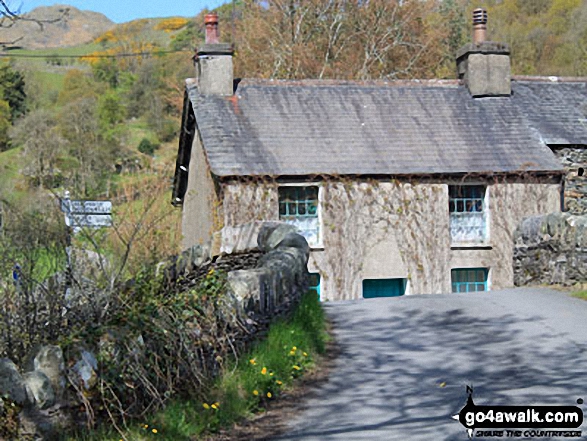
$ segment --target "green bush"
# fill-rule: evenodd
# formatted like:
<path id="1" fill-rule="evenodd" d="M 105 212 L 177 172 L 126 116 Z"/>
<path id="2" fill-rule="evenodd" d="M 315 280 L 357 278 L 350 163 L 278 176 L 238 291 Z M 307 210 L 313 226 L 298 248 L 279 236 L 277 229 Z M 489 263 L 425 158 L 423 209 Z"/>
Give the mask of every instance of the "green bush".
<path id="1" fill-rule="evenodd" d="M 146 138 L 143 138 L 140 142 L 138 148 L 139 152 L 152 156 L 153 156 L 155 151 L 159 149 L 160 145 Z"/>

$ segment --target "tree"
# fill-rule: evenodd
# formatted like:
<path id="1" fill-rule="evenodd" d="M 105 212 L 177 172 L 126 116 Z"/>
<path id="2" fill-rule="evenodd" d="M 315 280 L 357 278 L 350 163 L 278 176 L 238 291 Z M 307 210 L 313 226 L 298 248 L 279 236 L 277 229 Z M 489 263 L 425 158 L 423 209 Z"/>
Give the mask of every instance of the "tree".
<path id="1" fill-rule="evenodd" d="M 57 164 L 64 153 L 65 141 L 61 135 L 55 118 L 47 109 L 38 109 L 30 113 L 15 126 L 10 135 L 14 144 L 22 146 L 26 164 L 23 173 L 29 177 L 36 186 L 43 188 L 52 188 L 59 183 L 60 171 Z"/>
<path id="2" fill-rule="evenodd" d="M 8 149 L 10 144 L 9 143 L 10 140 L 8 135 L 11 124 L 10 123 L 10 107 L 8 102 L 0 99 L 0 152 Z"/>
<path id="3" fill-rule="evenodd" d="M 8 63 L 0 63 L 0 98 L 9 103 L 10 109 L 10 121 L 13 122 L 19 117 L 23 115 L 26 111 L 26 99 L 24 75 L 19 71 L 14 69 L 12 65 Z"/>

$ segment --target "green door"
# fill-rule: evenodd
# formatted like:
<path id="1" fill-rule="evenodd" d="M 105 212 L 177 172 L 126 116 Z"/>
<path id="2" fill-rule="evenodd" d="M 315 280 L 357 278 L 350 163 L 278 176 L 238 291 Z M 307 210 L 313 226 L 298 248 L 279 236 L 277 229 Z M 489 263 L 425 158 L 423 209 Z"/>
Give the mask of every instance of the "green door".
<path id="1" fill-rule="evenodd" d="M 365 279 L 363 282 L 363 298 L 392 297 L 401 296 L 405 294 L 406 283 L 406 279 Z"/>

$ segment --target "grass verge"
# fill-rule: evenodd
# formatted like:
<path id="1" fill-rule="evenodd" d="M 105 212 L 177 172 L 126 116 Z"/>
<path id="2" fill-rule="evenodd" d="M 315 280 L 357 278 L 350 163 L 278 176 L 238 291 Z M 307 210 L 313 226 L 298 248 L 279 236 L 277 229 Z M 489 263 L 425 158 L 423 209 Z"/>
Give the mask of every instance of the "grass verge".
<path id="1" fill-rule="evenodd" d="M 573 296 L 576 297 L 586 300 L 587 300 L 587 290 L 582 290 L 584 291 L 578 291 L 573 293 Z"/>
<path id="2" fill-rule="evenodd" d="M 166 441 L 194 440 L 223 429 L 231 427 L 234 423 L 263 411 L 285 391 L 291 388 L 295 379 L 314 368 L 317 357 L 324 353 L 328 338 L 325 316 L 315 293 L 311 292 L 303 296 L 300 303 L 289 318 L 279 320 L 271 325 L 265 339 L 254 344 L 250 350 L 236 359 L 227 362 L 221 374 L 200 399 L 182 400 L 171 401 L 162 411 L 120 433 L 107 429 L 85 436 L 72 438 L 68 440 L 101 441 L 111 440 L 140 441 L 154 439 Z"/>

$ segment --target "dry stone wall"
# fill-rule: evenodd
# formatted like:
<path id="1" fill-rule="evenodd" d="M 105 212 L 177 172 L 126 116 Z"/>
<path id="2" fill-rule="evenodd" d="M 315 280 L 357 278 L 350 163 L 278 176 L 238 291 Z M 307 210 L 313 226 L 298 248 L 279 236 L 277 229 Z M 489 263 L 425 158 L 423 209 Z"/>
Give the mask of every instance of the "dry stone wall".
<path id="1" fill-rule="evenodd" d="M 513 263 L 514 271 L 514 282 L 516 286 L 520 286 L 532 284 L 553 284 L 572 285 L 585 283 L 587 279 L 587 215 L 578 216 L 567 213 L 553 213 L 547 215 L 530 217 L 525 219 L 516 230 L 514 238 L 515 242 Z"/>
<path id="2" fill-rule="evenodd" d="M 587 147 L 568 147 L 554 150 L 561 163 L 567 169 L 567 174 L 565 178 L 565 210 L 573 214 L 582 215 L 587 215 Z"/>
<path id="3" fill-rule="evenodd" d="M 194 246 L 170 261 L 162 262 L 157 268 L 170 294 L 184 292 L 213 269 L 227 271 L 227 289 L 219 313 L 227 313 L 226 321 L 239 326 L 231 326 L 239 335 L 231 335 L 231 339 L 245 343 L 265 328 L 275 317 L 289 312 L 308 288 L 309 278 L 307 266 L 310 251 L 306 240 L 296 233 L 293 226 L 279 222 L 255 222 L 221 232 L 221 236 L 207 244 Z M 58 428 L 70 425 L 72 421 L 69 410 L 81 406 L 75 400 L 76 394 L 68 393 L 68 387 L 74 385 L 77 392 L 83 389 L 83 395 L 91 395 L 98 382 L 100 374 L 96 354 L 81 344 L 75 359 L 65 360 L 61 347 L 51 345 L 35 348 L 19 367 L 9 358 L 0 359 L 0 411 L 6 398 L 23 407 L 20 417 L 20 434 L 39 440 L 53 439 Z M 219 354 L 223 359 L 228 353 L 212 353 L 209 359 L 203 361 L 203 367 L 216 366 Z M 117 333 L 113 328 L 110 334 L 99 340 L 106 345 Z M 140 348 L 145 347 L 145 342 L 141 335 L 136 339 Z M 133 283 L 129 282 L 123 289 L 133 289 Z"/>

